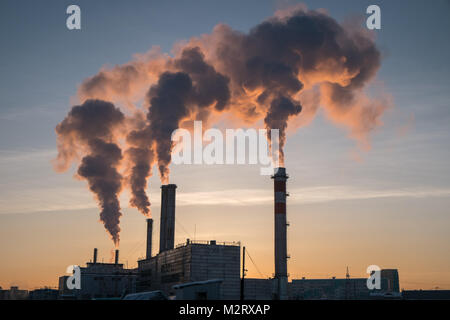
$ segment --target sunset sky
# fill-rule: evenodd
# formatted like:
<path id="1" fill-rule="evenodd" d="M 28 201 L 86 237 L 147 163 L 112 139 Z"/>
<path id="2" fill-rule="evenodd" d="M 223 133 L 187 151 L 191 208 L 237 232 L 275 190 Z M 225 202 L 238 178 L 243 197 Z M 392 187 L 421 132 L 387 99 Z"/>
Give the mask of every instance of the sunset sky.
<path id="1" fill-rule="evenodd" d="M 450 2 L 442 0 L 430 1 L 330 1 L 303 1 L 309 9 L 325 8 L 330 16 L 339 21 L 364 15 L 368 5 L 379 3 L 382 15 L 382 29 L 375 32 L 377 46 L 383 55 L 381 67 L 371 88 L 385 91 L 392 97 L 392 106 L 382 117 L 383 124 L 371 134 L 371 150 L 361 150 L 345 128 L 331 123 L 323 112 L 319 112 L 310 125 L 289 132 L 285 149 L 289 196 L 287 208 L 289 267 L 290 278 L 311 278 L 344 277 L 348 265 L 352 277 L 365 277 L 368 265 L 399 269 L 400 288 L 450 289 L 450 61 Z M 216 24 L 223 23 L 244 32 L 272 15 L 276 10 L 297 3 L 293 1 L 111 1 L 8 1 L 0 3 L 0 32 L 2 41 L 0 68 L 0 287 L 18 286 L 26 288 L 54 286 L 69 264 L 83 265 L 91 259 L 93 247 L 99 248 L 99 258 L 107 263 L 111 258 L 112 243 L 99 219 L 97 204 L 84 182 L 73 178 L 77 166 L 62 174 L 54 171 L 51 162 L 57 155 L 55 127 L 66 115 L 76 99 L 77 89 L 84 79 L 97 73 L 101 68 L 126 63 L 137 53 L 145 53 L 153 46 L 160 46 L 162 51 L 170 54 L 174 44 L 211 31 Z M 176 243 L 183 243 L 187 238 L 200 240 L 239 241 L 246 247 L 257 267 L 248 261 L 249 277 L 270 277 L 273 273 L 273 181 L 259 174 L 259 165 L 172 165 L 169 182 L 177 184 Z M 120 261 L 135 268 L 138 258 L 145 255 L 145 217 L 135 209 L 128 206 L 128 191 L 121 193 L 123 213 L 121 224 Z M 155 169 L 148 188 L 156 226 L 154 234 L 154 255 L 159 245 L 159 221 L 160 181 Z M 68 31 L 65 24 L 67 5 L 78 3 L 82 12 L 82 31 Z"/>

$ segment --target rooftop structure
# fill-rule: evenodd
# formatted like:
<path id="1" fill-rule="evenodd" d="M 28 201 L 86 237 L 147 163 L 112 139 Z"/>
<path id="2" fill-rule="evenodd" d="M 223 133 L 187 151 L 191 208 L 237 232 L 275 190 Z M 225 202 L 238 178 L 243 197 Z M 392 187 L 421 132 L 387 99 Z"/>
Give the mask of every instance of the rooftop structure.
<path id="1" fill-rule="evenodd" d="M 179 245 L 173 249 L 164 251 L 149 259 L 143 259 L 138 261 L 138 270 L 139 276 L 137 286 L 137 291 L 145 291 L 162 290 L 165 294 L 170 295 L 174 294 L 173 286 L 191 282 L 203 281 L 221 278 L 222 282 L 220 295 L 225 299 L 239 299 L 240 273 L 240 243 L 219 243 L 215 241 L 190 241 L 189 239 L 184 243 Z"/>

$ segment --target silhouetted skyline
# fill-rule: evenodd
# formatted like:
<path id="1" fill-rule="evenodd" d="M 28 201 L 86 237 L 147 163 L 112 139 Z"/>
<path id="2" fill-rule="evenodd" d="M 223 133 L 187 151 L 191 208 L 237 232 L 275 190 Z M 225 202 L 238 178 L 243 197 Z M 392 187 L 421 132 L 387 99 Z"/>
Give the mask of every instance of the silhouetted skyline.
<path id="1" fill-rule="evenodd" d="M 382 115 L 382 125 L 370 134 L 371 150 L 364 151 L 350 138 L 346 128 L 333 125 L 324 111 L 319 112 L 311 123 L 294 131 L 288 126 L 285 165 L 290 173 L 288 219 L 291 225 L 288 231 L 291 277 L 344 277 L 346 266 L 350 266 L 355 277 L 366 277 L 365 268 L 372 264 L 399 269 L 401 288 L 412 289 L 450 288 L 449 227 L 450 181 L 448 140 L 450 136 L 448 102 L 450 44 L 446 38 L 450 26 L 448 1 L 381 2 L 382 29 L 375 32 L 375 42 L 381 53 L 381 66 L 370 88 L 373 93 L 384 91 L 392 95 L 392 107 Z M 63 273 L 68 265 L 87 261 L 93 246 L 99 247 L 103 259 L 108 261 L 112 245 L 99 220 L 99 209 L 85 181 L 74 181 L 75 165 L 65 174 L 54 173 L 51 161 L 56 155 L 54 128 L 76 103 L 77 90 L 84 80 L 98 73 L 101 68 L 110 68 L 130 61 L 135 54 L 147 52 L 152 46 L 161 46 L 161 52 L 172 54 L 172 46 L 180 41 L 212 32 L 214 26 L 222 22 L 243 33 L 272 15 L 282 5 L 275 1 L 201 1 L 195 3 L 135 1 L 131 4 L 78 1 L 83 13 L 83 30 L 75 32 L 65 29 L 65 9 L 69 3 L 4 1 L 1 6 L 1 33 L 3 38 L 0 83 L 0 239 L 0 285 L 4 288 L 14 284 L 27 288 L 56 285 L 56 275 Z M 264 275 L 272 275 L 273 264 L 272 239 L 273 230 L 272 183 L 268 177 L 259 175 L 259 166 L 170 165 L 170 180 L 178 185 L 176 245 L 190 238 L 224 241 L 241 241 L 246 244 Z M 122 209 L 120 250 L 131 267 L 145 253 L 145 218 L 135 209 L 128 206 L 130 194 L 124 191 L 119 197 Z M 364 17 L 369 1 L 304 1 L 309 9 L 325 8 L 330 16 L 342 23 L 357 16 Z M 159 212 L 159 177 L 155 174 L 150 178 L 148 191 L 153 212 Z M 226 119 L 217 124 L 219 128 L 228 128 Z M 248 274 L 258 276 L 257 270 L 250 267 Z M 160 225 L 156 214 L 155 224 Z"/>

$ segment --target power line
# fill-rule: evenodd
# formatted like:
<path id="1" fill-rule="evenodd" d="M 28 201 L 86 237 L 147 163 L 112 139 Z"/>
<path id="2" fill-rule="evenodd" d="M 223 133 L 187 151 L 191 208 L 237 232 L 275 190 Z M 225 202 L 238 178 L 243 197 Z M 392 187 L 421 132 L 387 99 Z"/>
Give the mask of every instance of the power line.
<path id="1" fill-rule="evenodd" d="M 246 251 L 246 252 L 252 263 L 262 278 L 266 278 L 266 276 L 262 274 L 262 273 L 259 269 L 254 261 L 250 255 L 249 251 L 248 250 L 247 248 Z"/>
<path id="2" fill-rule="evenodd" d="M 144 244 L 145 244 L 146 240 L 147 239 L 144 239 L 140 241 L 128 252 L 127 257 L 127 259 L 134 253 L 139 249 L 141 249 Z M 189 236 L 191 238 L 192 238 L 190 234 L 178 220 L 176 220 L 177 225 L 181 228 L 183 232 Z"/>
<path id="3" fill-rule="evenodd" d="M 140 249 L 143 244 L 144 244 L 146 240 L 145 239 L 140 241 L 131 249 L 133 250 L 129 251 L 126 257 L 126 259 L 127 261 L 129 257 L 130 258 L 132 254 L 137 250 L 135 249 Z"/>
<path id="4" fill-rule="evenodd" d="M 183 227 L 183 225 L 177 220 L 176 220 L 176 224 L 180 227 L 181 227 L 181 228 L 185 234 L 186 234 L 190 237 L 189 238 L 193 239 L 192 238 L 191 234 Z"/>

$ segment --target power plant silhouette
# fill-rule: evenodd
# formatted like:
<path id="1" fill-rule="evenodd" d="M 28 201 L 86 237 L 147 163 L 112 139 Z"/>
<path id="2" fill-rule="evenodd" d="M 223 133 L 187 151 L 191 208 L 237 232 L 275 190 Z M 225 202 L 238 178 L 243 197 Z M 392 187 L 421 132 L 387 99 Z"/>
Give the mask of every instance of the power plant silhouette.
<path id="1" fill-rule="evenodd" d="M 273 299 L 277 300 L 296 299 L 367 299 L 370 295 L 366 278 L 351 279 L 348 273 L 345 279 L 303 279 L 288 281 L 287 254 L 287 209 L 286 200 L 288 195 L 286 185 L 288 178 L 285 167 L 276 168 L 271 177 L 274 182 L 274 277 L 267 279 L 245 278 L 245 266 L 243 265 L 241 279 L 241 243 L 237 242 L 218 242 L 214 240 L 202 241 L 187 239 L 185 243 L 175 246 L 176 192 L 177 184 L 161 185 L 161 205 L 159 253 L 152 255 L 153 219 L 147 219 L 146 257 L 138 261 L 138 267 L 134 269 L 126 269 L 119 261 L 119 250 L 115 251 L 114 263 L 99 263 L 97 259 L 98 249 L 94 249 L 93 261 L 87 263 L 85 267 L 80 267 L 81 283 L 80 289 L 70 290 L 67 286 L 68 275 L 59 278 L 59 296 L 64 299 L 91 299 L 123 297 L 162 299 L 172 296 L 181 299 Z M 398 273 L 396 268 L 381 271 L 382 292 L 399 293 Z M 246 257 L 242 256 L 243 263 Z"/>

